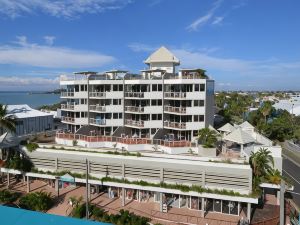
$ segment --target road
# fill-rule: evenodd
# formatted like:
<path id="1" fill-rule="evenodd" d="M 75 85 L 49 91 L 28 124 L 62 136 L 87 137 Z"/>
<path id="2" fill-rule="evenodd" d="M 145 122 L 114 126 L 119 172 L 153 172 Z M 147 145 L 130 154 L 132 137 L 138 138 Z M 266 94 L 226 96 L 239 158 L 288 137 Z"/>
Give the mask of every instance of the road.
<path id="1" fill-rule="evenodd" d="M 299 194 L 292 194 L 294 202 L 300 207 L 300 172 L 300 168 L 298 165 L 288 158 L 287 157 L 283 157 L 283 175 L 290 178 L 294 186 L 294 188 L 293 192 L 299 193 Z"/>

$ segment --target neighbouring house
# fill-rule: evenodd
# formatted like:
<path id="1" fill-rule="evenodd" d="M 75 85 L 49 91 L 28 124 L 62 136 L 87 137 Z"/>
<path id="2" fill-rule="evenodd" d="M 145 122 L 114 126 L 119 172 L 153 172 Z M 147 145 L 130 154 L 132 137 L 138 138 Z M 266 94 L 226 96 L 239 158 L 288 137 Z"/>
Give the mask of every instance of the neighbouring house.
<path id="1" fill-rule="evenodd" d="M 26 104 L 22 104 L 20 105 L 8 105 L 7 108 L 8 114 L 15 118 L 16 120 L 16 136 L 20 136 L 30 134 L 35 134 L 40 132 L 49 131 L 53 130 L 53 115 L 49 113 L 43 112 L 40 111 L 32 108 Z"/>

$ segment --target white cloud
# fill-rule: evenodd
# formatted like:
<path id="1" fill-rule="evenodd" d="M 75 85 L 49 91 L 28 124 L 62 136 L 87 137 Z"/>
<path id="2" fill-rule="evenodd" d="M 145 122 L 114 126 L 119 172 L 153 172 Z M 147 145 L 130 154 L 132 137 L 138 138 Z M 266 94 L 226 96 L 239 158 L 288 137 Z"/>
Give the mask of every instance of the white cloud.
<path id="1" fill-rule="evenodd" d="M 155 46 L 151 46 L 140 43 L 132 43 L 127 46 L 133 51 L 136 52 L 150 52 L 154 51 L 159 47 Z"/>
<path id="2" fill-rule="evenodd" d="M 187 25 L 187 30 L 192 31 L 196 31 L 202 26 L 208 23 L 213 17 L 216 11 L 221 5 L 223 1 L 224 0 L 218 0 L 214 2 L 213 6 L 205 15 L 200 17 L 193 22 L 188 26 Z"/>
<path id="3" fill-rule="evenodd" d="M 44 39 L 47 45 L 53 45 L 54 41 L 56 38 L 57 37 L 51 36 L 44 36 Z"/>
<path id="4" fill-rule="evenodd" d="M 0 13 L 12 18 L 20 17 L 20 16 L 28 14 L 33 14 L 38 12 L 42 12 L 56 17 L 75 18 L 85 13 L 89 14 L 96 13 L 100 13 L 107 10 L 113 10 L 122 8 L 131 2 L 131 0 L 54 0 L 0 0 Z"/>
<path id="5" fill-rule="evenodd" d="M 28 43 L 26 36 L 18 36 L 16 42 L 13 42 L 17 45 L 4 45 L 0 46 L 0 64 L 24 65 L 29 66 L 41 67 L 50 68 L 81 68 L 100 67 L 104 65 L 109 64 L 116 61 L 115 57 L 94 52 L 89 51 L 85 51 L 73 49 L 62 47 L 55 47 L 51 46 Z"/>
<path id="6" fill-rule="evenodd" d="M 12 76 L 8 77 L 4 76 L 0 76 L 0 87 L 13 86 L 25 86 L 38 85 L 45 86 L 58 85 L 59 83 L 59 77 L 52 78 L 34 77 L 28 77 Z"/>
<path id="7" fill-rule="evenodd" d="M 224 19 L 224 17 L 220 17 L 222 16 L 218 17 L 215 17 L 213 23 L 212 21 L 212 25 L 216 25 L 221 24 Z"/>

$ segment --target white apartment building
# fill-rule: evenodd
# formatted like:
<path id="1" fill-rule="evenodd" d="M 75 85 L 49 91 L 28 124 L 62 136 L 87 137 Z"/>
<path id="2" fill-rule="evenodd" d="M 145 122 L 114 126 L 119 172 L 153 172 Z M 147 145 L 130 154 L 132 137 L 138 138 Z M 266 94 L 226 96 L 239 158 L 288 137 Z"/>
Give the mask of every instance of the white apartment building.
<path id="1" fill-rule="evenodd" d="M 214 82 L 205 75 L 205 70 L 199 69 L 177 69 L 181 62 L 165 47 L 161 47 L 145 60 L 145 64 L 148 65 L 148 69 L 141 71 L 141 74 L 131 74 L 126 71 L 116 70 L 108 71 L 100 74 L 95 72 L 79 72 L 70 77 L 65 76 L 61 76 L 60 86 L 65 90 L 60 96 L 67 102 L 61 106 L 62 112 L 62 122 L 67 124 L 67 128 L 69 132 L 82 134 L 92 136 L 109 136 L 146 139 L 153 139 L 173 141 L 194 141 L 197 135 L 198 130 L 213 124 Z"/>

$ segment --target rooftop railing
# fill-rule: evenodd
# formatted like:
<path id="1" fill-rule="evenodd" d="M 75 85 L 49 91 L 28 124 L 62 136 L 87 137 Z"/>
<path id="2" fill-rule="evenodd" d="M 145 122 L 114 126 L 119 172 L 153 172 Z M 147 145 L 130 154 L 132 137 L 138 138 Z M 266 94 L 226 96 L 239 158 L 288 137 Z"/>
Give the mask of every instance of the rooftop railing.
<path id="1" fill-rule="evenodd" d="M 56 134 L 56 138 L 64 139 L 69 140 L 81 140 L 89 142 L 114 142 L 126 144 L 131 145 L 138 144 L 142 144 L 157 145 L 169 147 L 190 147 L 194 145 L 192 142 L 184 140 L 171 140 L 151 139 L 147 138 L 129 137 L 117 137 L 113 136 L 91 135 L 83 135 L 70 133 L 58 132 Z"/>
<path id="2" fill-rule="evenodd" d="M 165 128 L 166 127 L 181 129 L 186 129 L 186 123 L 184 122 L 175 122 L 165 121 L 164 124 Z"/>
<path id="3" fill-rule="evenodd" d="M 179 107 L 165 106 L 164 109 L 164 111 L 168 112 L 177 113 L 185 114 L 186 112 L 186 107 Z"/>
<path id="4" fill-rule="evenodd" d="M 90 105 L 89 110 L 94 111 L 102 112 L 106 112 L 106 107 L 105 106 L 95 105 Z"/>

